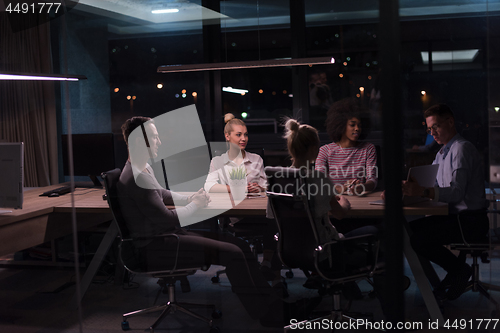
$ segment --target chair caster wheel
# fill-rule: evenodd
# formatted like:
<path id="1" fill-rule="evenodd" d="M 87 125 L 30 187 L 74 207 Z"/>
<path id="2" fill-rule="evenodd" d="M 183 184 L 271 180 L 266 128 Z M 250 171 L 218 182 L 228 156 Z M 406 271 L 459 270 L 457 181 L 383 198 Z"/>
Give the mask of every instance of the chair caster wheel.
<path id="1" fill-rule="evenodd" d="M 210 329 L 209 333 L 219 333 L 221 332 L 219 328 L 219 327 L 216 326 L 211 328 Z"/>
<path id="2" fill-rule="evenodd" d="M 287 279 L 288 278 L 290 279 L 294 277 L 294 273 L 291 271 L 287 271 L 285 275 Z"/>
<path id="3" fill-rule="evenodd" d="M 217 276 L 215 276 L 211 278 L 212 283 L 218 283 L 220 282 L 220 278 Z"/>
<path id="4" fill-rule="evenodd" d="M 222 312 L 219 310 L 214 310 L 211 315 L 213 317 L 211 318 L 218 319 L 222 317 Z"/>
<path id="5" fill-rule="evenodd" d="M 121 329 L 125 331 L 130 330 L 129 322 L 127 321 L 122 321 L 121 326 L 123 328 Z"/>

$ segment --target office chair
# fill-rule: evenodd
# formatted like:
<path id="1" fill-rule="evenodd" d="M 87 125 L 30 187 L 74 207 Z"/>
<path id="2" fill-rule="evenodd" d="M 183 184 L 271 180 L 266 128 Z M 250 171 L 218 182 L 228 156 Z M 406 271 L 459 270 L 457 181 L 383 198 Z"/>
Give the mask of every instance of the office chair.
<path id="1" fill-rule="evenodd" d="M 159 271 L 148 271 L 146 267 L 133 255 L 134 251 L 133 243 L 134 239 L 131 238 L 119 206 L 118 195 L 116 185 L 122 172 L 118 168 L 101 174 L 104 181 L 108 204 L 112 211 L 113 221 L 118 228 L 120 240 L 119 248 L 119 258 L 127 271 L 133 274 L 139 274 L 146 275 L 159 279 L 158 283 L 162 288 L 157 295 L 157 299 L 161 290 L 168 289 L 169 300 L 164 304 L 123 314 L 122 330 L 130 330 L 128 318 L 134 316 L 158 311 L 162 311 L 159 317 L 149 328 L 150 332 L 153 333 L 155 329 L 164 318 L 170 313 L 178 310 L 192 317 L 203 321 L 209 325 L 210 329 L 210 333 L 218 333 L 220 328 L 213 326 L 212 320 L 201 316 L 189 310 L 188 307 L 201 307 L 213 309 L 212 318 L 221 318 L 221 313 L 215 309 L 215 305 L 196 304 L 177 302 L 175 295 L 175 287 L 176 281 L 181 281 L 181 285 L 184 284 L 183 290 L 189 291 L 189 287 L 187 284 L 187 276 L 194 274 L 198 269 L 207 270 L 209 266 L 201 267 L 188 267 L 177 260 L 179 254 L 178 249 L 173 258 L 172 269 Z M 177 234 L 165 234 L 151 237 L 149 238 L 160 237 L 164 238 L 168 237 L 181 242 Z"/>
<path id="2" fill-rule="evenodd" d="M 340 304 L 342 288 L 344 284 L 362 279 L 368 279 L 377 273 L 382 273 L 381 267 L 377 265 L 378 259 L 378 242 L 373 235 L 366 235 L 338 240 L 325 240 L 314 219 L 314 208 L 309 196 L 309 183 L 303 169 L 276 167 L 266 167 L 265 171 L 269 181 L 267 194 L 278 228 L 278 253 L 283 264 L 288 267 L 317 272 L 322 280 L 324 290 L 333 297 L 333 309 L 329 315 L 312 320 L 311 322 L 322 322 L 325 318 L 333 321 L 352 320 L 356 319 L 346 315 L 342 311 Z M 293 325 L 283 328 L 287 331 L 293 329 Z"/>
<path id="3" fill-rule="evenodd" d="M 489 263 L 488 252 L 489 251 L 496 246 L 500 245 L 495 229 L 490 229 L 490 237 L 485 237 L 483 241 L 471 243 L 467 242 L 462 230 L 460 222 L 460 213 L 458 221 L 462 238 L 462 242 L 450 244 L 450 249 L 453 250 L 459 251 L 459 258 L 465 263 L 467 255 L 471 255 L 473 262 L 471 266 L 472 270 L 472 274 L 471 279 L 468 283 L 464 293 L 470 290 L 474 292 L 478 292 L 484 296 L 495 306 L 495 310 L 492 311 L 492 318 L 498 317 L 496 316 L 500 314 L 500 305 L 491 295 L 488 290 L 500 291 L 499 287 L 485 283 L 479 280 L 479 269 L 478 258 L 481 258 L 481 263 Z M 498 214 L 500 212 L 496 210 L 493 211 L 489 210 L 488 213 Z"/>
<path id="4" fill-rule="evenodd" d="M 264 225 L 261 223 L 244 223 L 232 225 L 229 222 L 229 218 L 222 216 L 217 217 L 217 221 L 220 231 L 229 233 L 235 237 L 241 238 L 248 242 L 251 250 L 255 257 L 257 258 L 258 254 L 261 253 L 262 247 L 262 227 L 258 227 Z M 211 278 L 212 283 L 220 283 L 220 275 L 225 274 L 227 270 L 223 269 L 216 271 L 216 275 Z"/>

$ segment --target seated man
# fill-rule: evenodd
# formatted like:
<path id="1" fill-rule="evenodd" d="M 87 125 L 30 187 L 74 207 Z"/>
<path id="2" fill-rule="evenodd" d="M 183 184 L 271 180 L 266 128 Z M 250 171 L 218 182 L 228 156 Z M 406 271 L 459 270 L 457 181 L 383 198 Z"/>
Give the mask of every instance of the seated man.
<path id="1" fill-rule="evenodd" d="M 430 216 L 410 222 L 413 233 L 411 237 L 411 244 L 415 251 L 420 255 L 444 268 L 448 274 L 441 283 L 438 289 L 441 293 L 447 289 L 445 297 L 451 300 L 458 298 L 464 291 L 472 272 L 471 267 L 462 261 L 451 252 L 443 246 L 455 242 L 462 242 L 462 232 L 467 242 L 474 242 L 484 238 L 489 228 L 489 223 L 486 212 L 488 205 L 485 195 L 484 178 L 480 156 L 476 148 L 456 132 L 454 115 L 449 107 L 443 103 L 431 107 L 424 112 L 428 133 L 432 134 L 436 142 L 443 145 L 436 155 L 433 164 L 440 164 L 434 188 L 424 188 L 414 181 L 404 182 L 403 187 L 403 194 L 411 196 L 421 196 L 449 204 L 449 216 Z"/>
<path id="2" fill-rule="evenodd" d="M 195 211 L 206 206 L 210 201 L 209 196 L 202 190 L 188 197 L 163 189 L 155 178 L 153 170 L 147 162 L 151 158 L 157 157 L 158 149 L 161 143 L 155 124 L 149 117 L 133 117 L 123 124 L 122 131 L 128 147 L 129 157 L 121 174 L 117 187 L 120 207 L 132 238 L 145 237 L 171 233 L 179 235 L 179 242 L 172 237 L 136 240 L 134 244 L 137 255 L 148 270 L 163 270 L 171 268 L 172 254 L 179 250 L 179 263 L 202 267 L 203 266 L 213 264 L 225 266 L 227 275 L 234 291 L 252 318 L 274 317 L 285 309 L 290 316 L 292 308 L 278 297 L 259 271 L 259 266 L 247 243 L 242 240 L 226 234 L 187 231 L 180 226 L 179 218 L 190 215 Z M 186 202 L 186 206 L 172 210 L 164 206 L 173 200 Z M 129 136 L 137 128 L 145 135 Z M 282 324 L 283 318 L 277 324 Z M 145 137 L 148 143 L 146 148 Z"/>

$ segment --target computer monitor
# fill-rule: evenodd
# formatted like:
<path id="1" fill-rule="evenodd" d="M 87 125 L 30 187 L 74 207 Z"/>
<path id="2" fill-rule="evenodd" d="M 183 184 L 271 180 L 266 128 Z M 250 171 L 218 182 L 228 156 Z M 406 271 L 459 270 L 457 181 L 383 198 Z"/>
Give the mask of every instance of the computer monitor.
<path id="1" fill-rule="evenodd" d="M 21 141 L 16 143 L 0 143 L 0 208 L 22 208 L 23 200 L 23 194 L 24 178 L 23 174 L 24 162 L 24 145 Z M 0 213 L 7 211 L 0 209 Z"/>
<path id="2" fill-rule="evenodd" d="M 114 135 L 111 133 L 96 133 L 92 134 L 72 134 L 74 175 L 77 176 L 88 176 L 92 179 L 94 186 L 101 186 L 96 177 L 101 175 L 101 173 L 115 168 Z M 68 135 L 62 135 L 62 146 L 63 166 L 64 176 L 70 175 L 68 155 Z M 86 185 L 80 182 L 75 185 L 78 187 L 92 187 L 92 185 Z"/>

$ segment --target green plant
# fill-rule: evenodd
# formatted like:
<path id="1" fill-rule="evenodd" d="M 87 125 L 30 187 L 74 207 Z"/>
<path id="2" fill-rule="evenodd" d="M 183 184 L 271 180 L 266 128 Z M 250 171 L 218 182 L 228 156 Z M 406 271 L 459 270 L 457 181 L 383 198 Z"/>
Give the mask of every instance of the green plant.
<path id="1" fill-rule="evenodd" d="M 246 169 L 244 166 L 240 166 L 240 167 L 232 169 L 229 174 L 231 180 L 239 180 L 246 179 Z"/>

